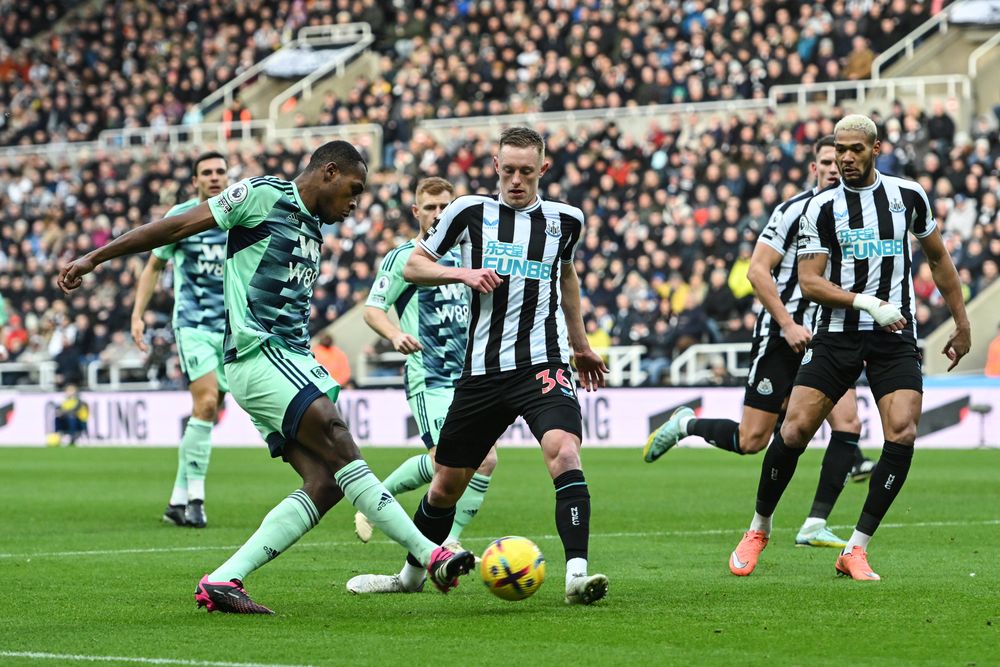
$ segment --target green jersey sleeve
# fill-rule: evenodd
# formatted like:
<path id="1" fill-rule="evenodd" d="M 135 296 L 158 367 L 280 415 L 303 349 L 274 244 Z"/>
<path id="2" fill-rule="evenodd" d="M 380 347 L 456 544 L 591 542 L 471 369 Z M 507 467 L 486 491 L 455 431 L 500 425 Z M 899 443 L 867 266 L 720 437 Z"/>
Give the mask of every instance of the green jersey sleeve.
<path id="1" fill-rule="evenodd" d="M 408 259 L 414 248 L 413 242 L 408 242 L 390 251 L 385 257 L 376 276 L 373 286 L 366 301 L 366 305 L 388 311 L 409 285 L 403 278 L 403 271 Z"/>
<path id="2" fill-rule="evenodd" d="M 237 226 L 248 227 L 255 227 L 263 222 L 281 195 L 278 189 L 271 187 L 257 187 L 248 178 L 232 185 L 218 195 L 207 200 L 216 222 L 222 229 L 229 230 Z"/>

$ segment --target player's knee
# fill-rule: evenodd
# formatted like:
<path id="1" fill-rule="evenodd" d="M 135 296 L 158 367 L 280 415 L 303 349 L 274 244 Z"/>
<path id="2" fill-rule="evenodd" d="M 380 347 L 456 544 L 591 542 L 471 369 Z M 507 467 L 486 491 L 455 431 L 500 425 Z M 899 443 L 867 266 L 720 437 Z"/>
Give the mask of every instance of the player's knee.
<path id="1" fill-rule="evenodd" d="M 558 441 L 553 443 L 550 449 L 552 454 L 548 461 L 550 471 L 553 478 L 569 470 L 582 469 L 579 453 L 579 447 L 575 439 L 570 434 L 566 433 L 559 437 Z"/>
<path id="2" fill-rule="evenodd" d="M 332 472 L 322 468 L 318 468 L 303 479 L 303 488 L 315 505 L 321 516 L 341 499 L 342 493 Z"/>
<path id="3" fill-rule="evenodd" d="M 831 427 L 833 430 L 851 433 L 860 433 L 861 429 L 861 423 L 860 419 L 856 413 L 846 417 L 840 416 L 831 419 Z"/>
<path id="4" fill-rule="evenodd" d="M 427 497 L 431 505 L 439 507 L 445 507 L 454 506 L 464 492 L 467 485 L 467 479 L 456 469 L 446 469 L 442 468 L 434 477 L 428 489 Z"/>
<path id="5" fill-rule="evenodd" d="M 884 438 L 888 441 L 910 446 L 914 444 L 917 434 L 917 424 L 912 420 L 903 420 L 895 421 L 890 419 Z"/>
<path id="6" fill-rule="evenodd" d="M 794 449 L 798 449 L 805 448 L 812 436 L 805 424 L 797 421 L 793 418 L 788 418 L 783 424 L 780 432 L 785 446 Z"/>
<path id="7" fill-rule="evenodd" d="M 198 397 L 195 401 L 193 406 L 192 415 L 199 419 L 213 423 L 216 421 L 218 414 L 218 403 L 214 397 L 210 398 L 204 398 Z"/>
<path id="8" fill-rule="evenodd" d="M 330 419 L 327 424 L 326 432 L 330 451 L 329 456 L 334 464 L 334 469 L 337 470 L 351 462 L 361 458 L 360 451 L 345 423 L 342 419 Z"/>
<path id="9" fill-rule="evenodd" d="M 495 446 L 487 453 L 485 458 L 477 470 L 477 473 L 486 476 L 491 476 L 496 467 L 498 459 Z"/>

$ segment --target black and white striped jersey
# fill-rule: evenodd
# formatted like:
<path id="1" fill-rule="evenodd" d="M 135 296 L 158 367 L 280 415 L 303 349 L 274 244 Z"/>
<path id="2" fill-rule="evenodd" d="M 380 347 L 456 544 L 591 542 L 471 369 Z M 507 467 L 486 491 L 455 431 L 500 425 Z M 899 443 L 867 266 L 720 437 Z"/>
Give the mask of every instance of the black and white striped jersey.
<path id="1" fill-rule="evenodd" d="M 825 189 L 810 199 L 800 221 L 798 254 L 823 253 L 829 255 L 826 278 L 847 291 L 873 296 L 897 306 L 908 323 L 902 334 L 916 341 L 910 252 L 907 231 L 918 238 L 926 238 L 937 228 L 926 193 L 917 182 L 876 173 L 875 184 L 861 189 L 850 188 L 842 184 Z M 857 310 L 819 306 L 815 332 L 848 332 L 880 329 L 868 313 Z"/>
<path id="2" fill-rule="evenodd" d="M 580 238 L 584 219 L 580 209 L 561 202 L 539 199 L 524 209 L 513 209 L 496 197 L 471 195 L 457 198 L 442 213 L 420 242 L 422 247 L 438 259 L 458 243 L 461 249 L 463 266 L 474 269 L 493 268 L 504 280 L 491 294 L 472 293 L 468 340 L 463 377 L 523 369 L 542 363 L 569 363 L 567 327 L 561 306 L 560 276 L 563 264 L 571 264 Z"/>
<path id="3" fill-rule="evenodd" d="M 818 187 L 796 195 L 778 206 L 774 211 L 758 238 L 757 243 L 762 243 L 774 249 L 782 256 L 781 261 L 772 269 L 772 276 L 775 281 L 779 297 L 794 321 L 812 331 L 816 305 L 803 298 L 799 285 L 796 259 L 799 222 L 807 202 L 819 191 Z M 782 336 L 781 327 L 777 326 L 772 315 L 765 307 L 759 315 L 754 330 L 755 337 Z"/>

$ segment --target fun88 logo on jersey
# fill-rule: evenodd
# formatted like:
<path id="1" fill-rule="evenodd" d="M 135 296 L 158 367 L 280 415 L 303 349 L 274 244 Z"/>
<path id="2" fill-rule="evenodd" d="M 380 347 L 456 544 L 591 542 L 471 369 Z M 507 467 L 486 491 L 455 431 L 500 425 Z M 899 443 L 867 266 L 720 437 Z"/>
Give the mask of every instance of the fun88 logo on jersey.
<path id="1" fill-rule="evenodd" d="M 897 256 L 904 254 L 904 241 L 900 239 L 878 239 L 876 230 L 871 228 L 842 230 L 838 235 L 844 259 L 853 259 L 862 260 L 874 258 Z"/>
<path id="2" fill-rule="evenodd" d="M 524 246 L 520 244 L 508 243 L 492 240 L 487 242 L 483 256 L 483 268 L 495 270 L 499 275 L 516 276 L 539 280 L 547 280 L 551 278 L 551 266 L 545 263 L 524 258 Z"/>

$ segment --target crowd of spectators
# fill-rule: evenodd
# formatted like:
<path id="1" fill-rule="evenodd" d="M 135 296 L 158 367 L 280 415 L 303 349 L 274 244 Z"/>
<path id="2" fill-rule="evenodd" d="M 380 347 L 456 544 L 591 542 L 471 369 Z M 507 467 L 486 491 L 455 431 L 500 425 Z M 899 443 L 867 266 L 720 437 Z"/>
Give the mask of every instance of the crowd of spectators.
<path id="1" fill-rule="evenodd" d="M 570 131 L 544 128 L 552 166 L 541 185 L 544 196 L 576 202 L 585 212 L 586 224 L 577 259 L 587 329 L 594 343 L 646 345 L 646 368 L 657 383 L 672 357 L 694 342 L 750 340 L 755 303 L 746 274 L 751 247 L 774 206 L 806 185 L 812 142 L 832 129 L 832 121 L 815 111 L 804 117 L 771 113 L 667 118 L 636 140 L 607 121 Z M 64 298 L 53 282 L 61 261 L 107 242 L 188 196 L 190 152 L 171 156 L 152 149 L 140 154 L 103 153 L 76 167 L 36 157 L 0 165 L 0 214 L 9 222 L 0 229 L 0 288 L 10 316 L 2 337 L 14 360 L 55 360 L 63 378 L 80 372 L 80 365 L 95 358 L 141 358 L 126 335 L 135 281 L 145 259 L 135 256 L 108 262 L 80 292 Z M 997 278 L 1000 259 L 1000 150 L 995 123 L 980 118 L 969 135 L 956 136 L 951 117 L 935 104 L 929 113 L 896 105 L 886 117 L 876 117 L 885 134 L 880 170 L 916 178 L 928 192 L 970 299 Z M 468 132 L 441 142 L 419 129 L 390 166 L 372 173 L 355 214 L 343 224 L 327 230 L 310 326 L 314 334 L 365 298 L 381 258 L 399 242 L 417 233 L 409 213 L 414 183 L 422 176 L 441 175 L 455 182 L 459 193 L 495 191 L 496 177 L 491 161 L 495 138 Z M 231 180 L 270 173 L 290 179 L 300 170 L 313 145 L 294 140 L 277 145 L 232 144 L 228 149 Z M 915 286 L 919 303 L 915 317 L 923 335 L 944 318 L 946 311 L 918 249 L 914 258 Z M 171 306 L 169 279 L 153 299 L 151 328 L 166 330 Z M 164 377 L 177 372 L 173 365 L 158 358 Z"/>
<path id="2" fill-rule="evenodd" d="M 0 143 L 33 143 L 91 140 L 103 129 L 154 127 L 201 121 L 198 102 L 278 47 L 304 25 L 361 21 L 371 24 L 381 56 L 377 77 L 359 80 L 346 99 L 330 98 L 317 118 L 302 118 L 308 124 L 382 123 L 390 146 L 406 146 L 419 119 L 765 97 L 768 87 L 779 84 L 868 78 L 875 56 L 947 3 L 903 0 L 831 1 L 812 3 L 736 0 L 717 4 L 701 0 L 532 3 L 527 0 L 458 1 L 372 0 L 164 0 L 155 3 L 122 0 L 83 8 L 78 17 L 58 24 L 45 39 L 11 45 L 0 50 L 0 105 L 11 113 L 0 122 Z M 52 13 L 65 2 L 47 2 L 45 11 Z M 42 10 L 23 11 L 33 17 Z"/>

